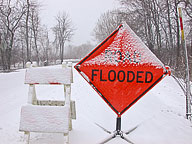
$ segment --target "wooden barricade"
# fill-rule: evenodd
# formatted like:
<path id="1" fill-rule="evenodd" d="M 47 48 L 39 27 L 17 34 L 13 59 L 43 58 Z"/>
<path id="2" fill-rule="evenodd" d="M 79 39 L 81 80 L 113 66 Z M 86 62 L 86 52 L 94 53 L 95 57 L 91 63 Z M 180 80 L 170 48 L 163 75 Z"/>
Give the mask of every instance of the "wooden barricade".
<path id="1" fill-rule="evenodd" d="M 72 63 L 68 62 L 68 65 L 65 61 L 62 65 L 62 68 L 54 67 L 53 68 L 47 67 L 36 67 L 36 65 L 28 63 L 25 65 L 27 66 L 25 78 L 25 84 L 29 84 L 28 101 L 26 105 L 22 106 L 21 111 L 20 125 L 19 130 L 25 133 L 26 142 L 29 143 L 30 136 L 30 132 L 34 132 L 55 133 L 64 133 L 64 143 L 68 144 L 69 140 L 69 136 L 68 135 L 70 130 L 72 130 L 72 119 L 76 119 L 75 101 L 71 101 L 71 83 L 73 82 Z M 65 100 L 61 101 L 53 100 L 38 100 L 36 95 L 36 91 L 35 86 L 37 85 L 63 85 L 64 94 Z"/>

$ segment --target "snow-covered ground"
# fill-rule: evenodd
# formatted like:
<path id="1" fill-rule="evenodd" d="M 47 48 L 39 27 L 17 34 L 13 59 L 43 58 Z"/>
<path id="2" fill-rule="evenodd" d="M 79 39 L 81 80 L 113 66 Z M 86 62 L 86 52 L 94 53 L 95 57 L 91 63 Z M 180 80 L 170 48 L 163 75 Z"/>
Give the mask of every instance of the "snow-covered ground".
<path id="1" fill-rule="evenodd" d="M 173 78 L 168 76 L 158 84 L 149 92 L 127 111 L 122 116 L 122 130 L 126 131 L 138 126 L 138 128 L 128 135 L 123 135 L 136 144 L 192 144 L 192 123 L 185 119 L 185 97 L 182 91 Z M 115 130 L 116 124 L 116 115 L 82 77 L 74 70 L 74 82 L 72 85 L 72 99 L 76 101 L 77 119 L 73 121 L 73 129 L 70 133 L 70 144 L 95 144 L 100 142 L 110 135 L 98 126 L 99 125 L 112 132 Z M 8 73 L 0 73 L 0 144 L 23 144 L 23 132 L 19 132 L 19 126 L 21 106 L 27 103 L 28 86 L 24 84 L 24 80 L 25 70 L 17 70 L 19 71 Z M 30 144 L 63 144 L 63 134 L 52 134 L 32 133 L 31 135 Z M 46 95 L 53 99 L 62 99 L 63 90 L 62 87 L 57 86 L 52 88 L 42 87 L 37 88 L 37 95 L 41 95 L 42 100 Z M 128 143 L 122 139 L 117 137 L 106 144 L 124 144 Z"/>

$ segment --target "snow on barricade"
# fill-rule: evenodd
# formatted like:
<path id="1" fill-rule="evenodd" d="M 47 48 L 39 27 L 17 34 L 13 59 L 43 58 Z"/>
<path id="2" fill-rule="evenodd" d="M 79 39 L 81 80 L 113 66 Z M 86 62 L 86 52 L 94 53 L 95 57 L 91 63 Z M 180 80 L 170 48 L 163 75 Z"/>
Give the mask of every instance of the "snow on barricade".
<path id="1" fill-rule="evenodd" d="M 62 107 L 58 106 L 46 106 L 28 105 L 24 105 L 26 106 L 22 106 L 21 113 L 20 126 L 19 130 L 21 131 L 44 132 L 49 132 L 64 133 L 68 133 L 69 129 L 69 127 L 70 107 L 67 105 Z"/>
<path id="2" fill-rule="evenodd" d="M 72 75 L 71 68 L 48 68 L 37 67 L 33 68 L 30 68 L 26 70 L 25 80 L 25 84 L 71 84 L 72 80 Z"/>

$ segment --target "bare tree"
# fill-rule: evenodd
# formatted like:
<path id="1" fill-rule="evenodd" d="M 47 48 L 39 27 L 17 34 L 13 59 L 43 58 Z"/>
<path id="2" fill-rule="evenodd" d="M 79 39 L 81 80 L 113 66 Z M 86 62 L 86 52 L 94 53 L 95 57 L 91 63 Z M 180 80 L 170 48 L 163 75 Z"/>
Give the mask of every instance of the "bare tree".
<path id="1" fill-rule="evenodd" d="M 44 65 L 49 65 L 49 58 L 50 60 L 49 56 L 51 55 L 55 55 L 51 53 L 51 48 L 50 43 L 49 36 L 47 28 L 45 28 L 41 30 L 40 43 L 40 44 L 42 48 L 42 53 L 41 58 L 44 62 Z"/>
<path id="2" fill-rule="evenodd" d="M 192 1 L 190 0 L 180 0 L 180 2 L 184 2 L 185 6 L 185 9 L 184 9 L 187 15 L 192 19 Z"/>
<path id="3" fill-rule="evenodd" d="M 69 14 L 68 16 L 64 11 L 61 15 L 60 12 L 56 17 L 56 19 L 57 23 L 55 27 L 53 27 L 53 31 L 55 35 L 55 42 L 58 44 L 59 48 L 59 53 L 61 62 L 63 62 L 64 56 L 64 49 L 66 41 L 70 41 L 71 38 L 73 34 L 74 30 L 73 26 L 72 25 L 71 19 L 69 18 Z"/>
<path id="4" fill-rule="evenodd" d="M 38 45 L 39 34 L 40 35 L 39 33 L 40 29 L 40 24 L 39 11 L 38 6 L 35 4 L 34 4 L 30 7 L 31 13 L 30 12 L 31 26 L 32 36 L 34 43 L 34 49 L 36 53 L 36 60 L 39 65 L 40 57 Z"/>
<path id="5" fill-rule="evenodd" d="M 3 0 L 5 1 L 1 1 L 0 12 L 0 21 L 1 23 L 0 28 L 3 34 L 2 38 L 3 38 L 4 43 L 3 44 L 3 48 L 4 48 L 2 53 L 4 54 L 3 60 L 4 64 L 3 65 L 4 69 L 6 69 L 10 70 L 11 63 L 12 53 L 13 46 L 15 33 L 19 25 L 19 23 L 24 14 L 25 14 L 26 10 L 24 1 L 20 0 L 14 1 L 14 2 L 10 0 Z"/>
<path id="6" fill-rule="evenodd" d="M 25 35 L 26 45 L 27 57 L 27 61 L 30 61 L 31 58 L 29 48 L 29 21 L 30 7 L 30 2 L 31 1 L 27 0 L 27 9 L 26 13 L 25 26 L 26 34 L 25 32 L 26 37 Z"/>
<path id="7" fill-rule="evenodd" d="M 167 0 L 163 1 L 159 0 L 119 0 L 121 5 L 123 6 L 123 12 L 125 16 L 126 14 L 126 21 L 130 26 L 136 33 L 157 56 L 160 59 L 165 63 L 177 68 L 182 66 L 181 64 L 182 60 L 182 56 L 180 46 L 180 39 L 179 20 L 178 16 L 177 7 L 179 0 Z M 187 2 L 186 7 L 190 8 L 190 2 L 185 1 Z M 141 30 L 140 32 L 136 29 L 143 29 L 144 35 Z"/>
<path id="8" fill-rule="evenodd" d="M 106 37 L 114 31 L 116 27 L 120 25 L 122 20 L 120 16 L 119 14 L 118 16 L 118 11 L 116 10 L 112 10 L 114 11 L 107 11 L 107 12 L 102 14 L 98 20 L 96 25 L 93 31 L 93 35 L 98 42 L 99 42 L 103 41 Z"/>

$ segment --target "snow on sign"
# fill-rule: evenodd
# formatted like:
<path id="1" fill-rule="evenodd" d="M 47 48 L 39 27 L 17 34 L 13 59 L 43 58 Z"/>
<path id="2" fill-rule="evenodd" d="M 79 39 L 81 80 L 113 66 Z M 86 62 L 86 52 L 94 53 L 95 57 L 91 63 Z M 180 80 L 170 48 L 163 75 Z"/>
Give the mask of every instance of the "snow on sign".
<path id="1" fill-rule="evenodd" d="M 153 87 L 163 78 L 168 74 L 168 70 L 162 63 L 148 48 L 134 32 L 130 28 L 126 23 L 121 25 L 108 37 L 90 53 L 77 64 L 75 65 L 75 69 L 82 75 L 97 92 L 103 99 L 113 110 L 118 116 L 120 116 L 135 103 Z"/>

